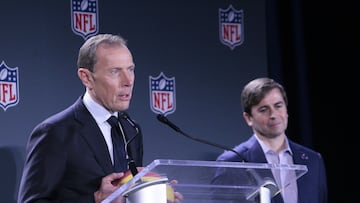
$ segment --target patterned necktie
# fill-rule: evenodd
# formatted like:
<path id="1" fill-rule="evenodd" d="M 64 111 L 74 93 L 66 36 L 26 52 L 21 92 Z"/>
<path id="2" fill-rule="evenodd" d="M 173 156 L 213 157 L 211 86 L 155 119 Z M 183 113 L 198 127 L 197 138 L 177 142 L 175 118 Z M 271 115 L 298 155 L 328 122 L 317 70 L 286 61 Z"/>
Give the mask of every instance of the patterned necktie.
<path id="1" fill-rule="evenodd" d="M 117 117 L 113 116 L 111 116 L 107 121 L 111 126 L 111 134 L 113 146 L 113 150 L 114 168 L 114 172 L 122 172 L 127 170 L 127 165 L 125 149 L 124 137 L 120 129 L 119 124 Z"/>

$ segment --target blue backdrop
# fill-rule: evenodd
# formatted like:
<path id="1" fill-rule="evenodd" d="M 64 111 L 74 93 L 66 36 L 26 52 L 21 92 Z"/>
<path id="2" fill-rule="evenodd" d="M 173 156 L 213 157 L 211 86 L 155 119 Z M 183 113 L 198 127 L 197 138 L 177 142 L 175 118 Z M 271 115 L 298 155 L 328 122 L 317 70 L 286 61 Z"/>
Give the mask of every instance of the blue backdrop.
<path id="1" fill-rule="evenodd" d="M 90 18 L 98 33 L 112 33 L 121 35 L 128 40 L 128 44 L 133 54 L 136 66 L 136 79 L 133 97 L 129 111 L 131 117 L 141 125 L 144 135 L 145 165 L 158 158 L 201 160 L 214 160 L 222 150 L 187 139 L 158 121 L 155 112 L 151 109 L 149 79 L 162 73 L 167 77 L 175 79 L 176 109 L 167 116 L 184 131 L 191 135 L 230 147 L 248 138 L 252 133 L 243 120 L 240 104 L 240 92 L 245 83 L 256 77 L 268 75 L 266 43 L 265 8 L 265 1 L 210 1 L 205 4 L 198 1 L 172 1 L 130 2 L 110 0 L 104 1 L 87 1 L 96 4 L 95 11 L 81 22 L 89 23 Z M 1 12 L 0 17 L 1 30 L 0 39 L 0 60 L 10 69 L 17 69 L 18 76 L 17 83 L 13 82 L 19 88 L 16 94 L 17 102 L 12 104 L 3 101 L 0 110 L 0 162 L 4 163 L 1 168 L 0 195 L 5 202 L 15 202 L 24 159 L 25 146 L 29 135 L 34 126 L 50 115 L 60 111 L 72 103 L 85 91 L 77 75 L 76 61 L 78 49 L 87 37 L 80 34 L 72 25 L 73 3 L 81 1 L 22 1 L 5 1 L 0 3 Z M 241 43 L 230 45 L 223 42 L 220 15 L 220 11 L 228 9 L 231 5 L 237 11 L 242 11 L 242 20 L 235 22 L 236 27 L 241 25 Z M 9 99 L 7 90 L 3 88 L 0 92 L 4 99 Z M 4 88 L 7 81 L 0 79 L 0 85 Z M 229 20 L 233 14 L 228 14 Z"/>

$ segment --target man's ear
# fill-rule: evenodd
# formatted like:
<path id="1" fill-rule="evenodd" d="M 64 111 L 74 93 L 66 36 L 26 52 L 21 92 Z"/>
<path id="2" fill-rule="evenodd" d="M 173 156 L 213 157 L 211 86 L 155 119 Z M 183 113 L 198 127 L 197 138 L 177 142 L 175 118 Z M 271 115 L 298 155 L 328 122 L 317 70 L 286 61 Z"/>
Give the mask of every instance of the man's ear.
<path id="1" fill-rule="evenodd" d="M 92 85 L 92 80 L 93 82 L 90 71 L 87 69 L 83 68 L 79 68 L 77 72 L 78 76 L 82 82 L 84 86 L 89 87 L 93 86 Z"/>
<path id="2" fill-rule="evenodd" d="M 248 125 L 248 126 L 252 126 L 252 121 L 251 117 L 248 113 L 244 112 L 243 113 L 243 117 Z"/>

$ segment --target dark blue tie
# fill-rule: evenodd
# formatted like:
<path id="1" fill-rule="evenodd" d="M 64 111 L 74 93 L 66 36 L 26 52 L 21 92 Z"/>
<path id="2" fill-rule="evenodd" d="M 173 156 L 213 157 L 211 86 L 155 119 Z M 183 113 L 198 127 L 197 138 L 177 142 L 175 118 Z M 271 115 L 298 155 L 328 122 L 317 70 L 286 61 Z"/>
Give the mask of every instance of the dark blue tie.
<path id="1" fill-rule="evenodd" d="M 125 147 L 124 138 L 119 126 L 119 123 L 117 117 L 113 116 L 111 116 L 107 121 L 111 126 L 111 134 L 113 146 L 114 169 L 115 172 L 122 172 L 127 170 L 127 162 L 126 158 Z"/>

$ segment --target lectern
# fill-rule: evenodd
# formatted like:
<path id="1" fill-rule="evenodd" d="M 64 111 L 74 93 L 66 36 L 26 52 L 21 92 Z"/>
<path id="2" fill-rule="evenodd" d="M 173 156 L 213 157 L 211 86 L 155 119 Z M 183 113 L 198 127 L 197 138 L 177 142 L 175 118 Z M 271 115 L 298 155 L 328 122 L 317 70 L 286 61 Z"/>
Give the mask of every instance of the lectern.
<path id="1" fill-rule="evenodd" d="M 298 179 L 306 173 L 308 169 L 305 165 L 270 164 L 264 163 L 234 162 L 207 161 L 191 160 L 156 159 L 149 164 L 135 176 L 109 196 L 103 203 L 111 203 L 120 195 L 126 197 L 127 203 L 165 203 L 169 202 L 169 196 L 173 190 L 182 194 L 184 198 L 182 203 L 225 203 L 246 202 L 269 203 L 273 197 L 279 193 L 282 189 L 276 182 L 272 174 L 285 171 L 292 173 L 294 179 Z M 171 183 L 172 180 L 176 180 L 176 183 Z"/>

